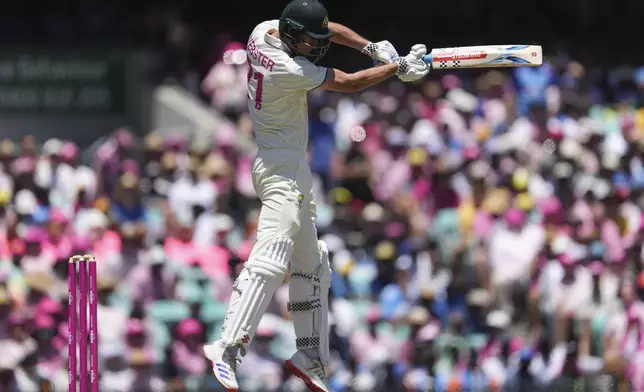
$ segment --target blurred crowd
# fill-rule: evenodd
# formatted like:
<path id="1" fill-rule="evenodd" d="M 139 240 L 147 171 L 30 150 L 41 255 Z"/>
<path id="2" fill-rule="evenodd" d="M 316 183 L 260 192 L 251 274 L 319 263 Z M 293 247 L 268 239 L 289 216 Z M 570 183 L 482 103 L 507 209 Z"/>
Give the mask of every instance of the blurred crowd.
<path id="1" fill-rule="evenodd" d="M 595 390 L 628 381 L 628 391 L 643 391 L 644 357 L 644 282 L 642 241 L 644 237 L 644 69 L 596 70 L 559 56 L 542 67 L 468 74 L 437 73 L 418 84 L 387 83 L 351 97 L 315 90 L 310 97 L 310 162 L 314 172 L 319 235 L 328 245 L 334 271 L 331 298 L 331 379 L 335 392 L 410 391 L 537 391 L 561 383 L 570 391 L 581 383 Z M 218 337 L 233 284 L 252 248 L 260 205 L 254 194 L 251 176 L 253 154 L 236 149 L 235 135 L 253 136 L 244 101 L 246 65 L 227 59 L 217 64 L 201 85 L 216 109 L 228 115 L 234 125 L 223 125 L 213 140 L 190 140 L 182 135 L 136 137 L 126 129 L 119 129 L 89 157 L 71 140 L 1 140 L 0 146 L 0 390 L 27 392 L 67 388 L 67 260 L 72 254 L 94 254 L 98 261 L 98 325 L 101 391 L 170 391 L 219 390 L 200 346 Z M 279 289 L 239 370 L 242 391 L 303 391 L 305 387 L 285 371 L 281 362 L 295 351 L 295 338 L 287 309 L 288 289 Z M 227 50 L 243 49 L 234 42 Z"/>

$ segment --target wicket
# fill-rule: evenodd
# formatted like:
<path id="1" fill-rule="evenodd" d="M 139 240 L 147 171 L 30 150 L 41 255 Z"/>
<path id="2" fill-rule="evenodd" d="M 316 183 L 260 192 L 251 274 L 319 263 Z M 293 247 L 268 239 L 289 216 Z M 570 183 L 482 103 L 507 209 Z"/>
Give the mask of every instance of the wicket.
<path id="1" fill-rule="evenodd" d="M 90 255 L 76 255 L 69 258 L 68 275 L 68 303 L 69 307 L 68 314 L 69 329 L 68 333 L 69 355 L 69 392 L 77 392 L 77 376 L 78 366 L 80 366 L 80 380 L 78 380 L 81 392 L 98 392 L 98 373 L 97 298 L 97 280 L 96 259 Z M 88 341 L 89 339 L 89 376 L 87 356 Z M 76 356 L 78 342 L 79 357 L 77 362 Z M 88 310 L 89 301 L 89 329 L 87 316 Z M 77 311 L 79 315 L 78 322 L 76 316 Z M 88 272 L 89 274 L 89 288 L 88 285 Z"/>

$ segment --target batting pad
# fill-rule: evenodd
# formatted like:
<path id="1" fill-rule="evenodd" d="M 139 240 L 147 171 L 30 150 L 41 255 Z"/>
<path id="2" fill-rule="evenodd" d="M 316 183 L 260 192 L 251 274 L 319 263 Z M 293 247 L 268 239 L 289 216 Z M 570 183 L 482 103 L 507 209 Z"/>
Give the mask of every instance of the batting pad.
<path id="1" fill-rule="evenodd" d="M 292 314 L 295 332 L 297 337 L 296 342 L 297 349 L 317 348 L 322 363 L 326 366 L 330 361 L 329 346 L 329 335 L 328 314 L 329 310 L 328 295 L 331 284 L 331 272 L 328 250 L 324 241 L 317 241 L 321 256 L 320 264 L 316 270 L 311 273 L 294 269 L 292 270 L 290 284 L 290 301 L 287 308 Z"/>
<path id="2" fill-rule="evenodd" d="M 277 238 L 266 244 L 264 251 L 257 257 L 248 261 L 235 284 L 235 291 L 239 293 L 232 298 L 222 331 L 221 341 L 228 346 L 238 345 L 241 349 L 241 356 L 245 355 L 256 332 L 259 323 L 276 290 L 281 286 L 287 273 L 290 260 L 293 250 L 293 241 L 288 238 Z"/>

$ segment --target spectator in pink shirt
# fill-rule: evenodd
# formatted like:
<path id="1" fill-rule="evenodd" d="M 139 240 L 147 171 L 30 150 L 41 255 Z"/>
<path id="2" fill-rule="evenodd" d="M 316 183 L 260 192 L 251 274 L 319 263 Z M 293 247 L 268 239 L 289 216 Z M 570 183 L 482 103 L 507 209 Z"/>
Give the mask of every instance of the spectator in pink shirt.
<path id="1" fill-rule="evenodd" d="M 43 375 L 47 377 L 53 377 L 67 363 L 67 359 L 63 354 L 63 350 L 65 341 L 57 337 L 57 330 L 54 318 L 45 314 L 38 314 L 35 318 L 35 333 L 38 346 L 38 366 Z"/>
<path id="2" fill-rule="evenodd" d="M 141 258 L 141 263 L 135 266 L 130 272 L 126 279 L 132 290 L 132 296 L 143 303 L 147 303 L 152 301 L 173 298 L 175 293 L 176 281 L 176 276 L 165 267 L 166 257 L 162 248 L 158 247 L 150 250 Z"/>
<path id="3" fill-rule="evenodd" d="M 72 244 L 69 236 L 68 225 L 70 221 L 66 214 L 62 210 L 56 209 L 52 209 L 50 213 L 50 218 L 47 229 L 48 229 L 48 239 L 46 245 L 49 248 L 53 248 L 55 254 L 67 253 L 71 253 L 71 248 Z"/>
<path id="4" fill-rule="evenodd" d="M 238 42 L 230 42 L 225 46 L 221 60 L 214 65 L 202 83 L 202 91 L 210 97 L 213 106 L 227 114 L 234 116 L 238 115 L 246 105 L 246 87 L 248 67 L 246 61 L 245 46 Z"/>
<path id="5" fill-rule="evenodd" d="M 385 134 L 385 138 L 387 145 L 387 149 L 379 151 L 374 160 L 374 173 L 376 176 L 376 199 L 383 201 L 390 200 L 398 191 L 407 185 L 411 175 L 410 165 L 408 161 L 406 153 L 409 146 L 409 137 L 406 131 L 398 126 L 387 130 Z"/>
<path id="6" fill-rule="evenodd" d="M 367 316 L 368 327 L 367 331 L 357 331 L 352 334 L 350 338 L 351 351 L 358 364 L 370 368 L 375 367 L 388 361 L 394 353 L 393 351 L 397 345 L 393 336 L 385 332 L 378 333 L 376 328 L 379 323 L 383 321 L 379 310 L 374 307 Z"/>
<path id="7" fill-rule="evenodd" d="M 177 328 L 177 333 L 179 340 L 174 343 L 172 347 L 172 354 L 173 360 L 180 372 L 180 377 L 195 376 L 203 375 L 208 365 L 202 351 L 204 329 L 201 323 L 195 319 L 187 319 L 180 322 Z"/>
<path id="8" fill-rule="evenodd" d="M 192 262 L 198 258 L 198 248 L 192 240 L 193 236 L 193 229 L 189 224 L 179 223 L 175 233 L 167 237 L 164 244 L 164 248 L 168 258 L 173 261 L 187 263 Z"/>
<path id="9" fill-rule="evenodd" d="M 40 228 L 34 227 L 29 227 L 25 232 L 23 239 L 25 243 L 25 253 L 20 260 L 20 266 L 27 272 L 49 272 L 57 256 L 52 253 L 43 251 L 45 250 L 43 245 L 46 240 L 46 232 Z"/>

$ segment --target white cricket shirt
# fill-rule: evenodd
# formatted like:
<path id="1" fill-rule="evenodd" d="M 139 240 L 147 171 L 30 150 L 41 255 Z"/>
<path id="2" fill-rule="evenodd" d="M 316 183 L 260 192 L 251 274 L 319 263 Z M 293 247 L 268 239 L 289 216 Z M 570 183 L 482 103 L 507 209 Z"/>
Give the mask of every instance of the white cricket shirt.
<path id="1" fill-rule="evenodd" d="M 308 120 L 307 93 L 321 85 L 326 78 L 327 68 L 315 65 L 303 57 L 290 57 L 288 48 L 280 39 L 267 34 L 271 30 L 280 28 L 278 19 L 260 23 L 253 31 L 247 45 L 247 56 L 250 67 L 248 77 L 249 112 L 253 125 L 257 145 L 259 149 L 288 149 L 306 153 L 308 142 Z"/>

